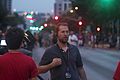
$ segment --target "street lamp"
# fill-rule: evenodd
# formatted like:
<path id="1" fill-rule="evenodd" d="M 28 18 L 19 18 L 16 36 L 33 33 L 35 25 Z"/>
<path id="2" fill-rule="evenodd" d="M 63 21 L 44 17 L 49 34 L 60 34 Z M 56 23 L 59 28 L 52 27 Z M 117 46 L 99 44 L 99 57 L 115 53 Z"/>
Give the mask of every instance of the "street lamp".
<path id="1" fill-rule="evenodd" d="M 75 10 L 70 10 L 70 13 L 73 13 L 74 11 Z"/>
<path id="2" fill-rule="evenodd" d="M 69 13 L 74 13 L 76 9 L 77 10 L 80 8 L 76 6 L 77 7 L 75 7 L 69 11 L 71 12 Z"/>
<path id="3" fill-rule="evenodd" d="M 78 10 L 78 7 L 75 7 L 75 10 Z"/>

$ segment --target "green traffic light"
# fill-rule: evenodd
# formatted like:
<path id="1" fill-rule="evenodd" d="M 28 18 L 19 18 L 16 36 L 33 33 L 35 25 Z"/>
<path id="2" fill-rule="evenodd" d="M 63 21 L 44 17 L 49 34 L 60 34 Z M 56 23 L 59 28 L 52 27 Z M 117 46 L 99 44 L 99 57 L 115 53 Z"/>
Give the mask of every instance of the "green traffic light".
<path id="1" fill-rule="evenodd" d="M 98 3 L 101 5 L 99 6 L 103 8 L 106 9 L 104 8 L 108 9 L 114 6 L 115 6 L 115 0 L 98 0 Z"/>
<path id="2" fill-rule="evenodd" d="M 30 20 L 30 23 L 34 23 L 34 20 Z"/>
<path id="3" fill-rule="evenodd" d="M 41 27 L 37 26 L 30 26 L 29 29 L 33 31 L 40 31 L 45 28 L 43 27 L 45 26 L 39 26 Z"/>
<path id="4" fill-rule="evenodd" d="M 40 26 L 39 30 L 42 31 L 40 30 L 44 29 L 44 26 Z"/>
<path id="5" fill-rule="evenodd" d="M 114 1 L 115 0 L 100 0 L 101 2 L 106 3 L 110 3 Z"/>

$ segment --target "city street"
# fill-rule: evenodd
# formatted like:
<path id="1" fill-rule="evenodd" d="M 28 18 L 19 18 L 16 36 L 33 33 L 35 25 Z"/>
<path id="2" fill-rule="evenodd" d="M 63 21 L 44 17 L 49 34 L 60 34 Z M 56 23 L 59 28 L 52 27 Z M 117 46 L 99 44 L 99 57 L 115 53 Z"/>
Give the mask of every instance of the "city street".
<path id="1" fill-rule="evenodd" d="M 114 73 L 114 71 L 116 67 L 117 63 L 120 58 L 120 51 L 112 51 L 99 49 L 85 48 L 81 48 L 80 51 L 83 58 L 84 64 L 85 64 L 85 68 L 88 79 L 89 80 L 113 80 L 112 77 Z"/>
<path id="2" fill-rule="evenodd" d="M 97 48 L 82 47 L 80 48 L 79 48 L 84 64 L 85 69 L 88 79 L 89 80 L 112 80 L 112 77 L 116 68 L 118 60 L 120 60 L 120 51 L 112 50 L 99 49 Z M 45 49 L 43 48 L 37 48 L 33 50 L 33 57 L 35 60 L 37 64 L 38 64 L 43 54 Z M 42 77 L 46 80 L 48 80 L 49 76 L 50 76 L 49 73 L 50 72 L 43 74 L 42 73 Z"/>
<path id="3" fill-rule="evenodd" d="M 50 72 L 42 73 L 42 70 L 46 70 L 49 67 L 52 71 L 52 79 L 58 80 L 63 80 L 67 78 L 74 80 L 79 79 L 79 75 L 76 68 L 77 66 L 81 65 L 80 55 L 76 54 L 78 50 L 74 49 L 70 52 L 68 48 L 67 41 L 68 39 L 68 43 L 77 46 L 80 52 L 82 58 L 83 66 L 86 72 L 86 76 L 85 76 L 83 68 L 80 69 L 80 73 L 82 78 L 86 79 L 87 75 L 87 80 L 113 80 L 113 76 L 119 78 L 120 76 L 118 63 L 120 60 L 120 10 L 119 12 L 120 6 L 120 0 L 23 0 L 25 1 L 19 0 L 0 0 L 0 57 L 0 80 L 16 80 L 20 77 L 21 80 L 34 78 L 35 72 L 33 74 L 33 69 L 27 69 L 28 70 L 18 71 L 16 70 L 26 69 L 26 64 L 27 58 L 22 57 L 18 58 L 12 55 L 13 59 L 8 59 L 12 57 L 11 56 L 7 57 L 1 56 L 7 52 L 15 53 L 19 50 L 27 55 L 32 57 L 35 62 L 34 64 L 29 66 L 29 68 L 33 66 L 39 66 L 41 60 L 41 64 L 52 62 L 51 58 L 58 57 L 54 59 L 52 64 L 51 64 L 46 67 L 42 67 L 41 74 L 37 74 L 38 80 L 42 77 L 45 80 L 51 80 Z M 54 48 L 49 51 L 57 52 L 52 54 L 54 55 L 48 54 L 44 57 L 52 56 L 48 59 L 44 58 L 42 63 L 41 59 L 47 47 L 56 43 L 60 44 L 60 46 L 58 45 L 64 51 L 54 50 Z M 1 65 L 4 61 L 10 61 L 5 64 Z M 23 49 L 20 48 L 24 48 L 28 50 L 32 51 L 32 53 Z M 22 75 L 27 72 L 30 76 Z M 31 61 L 27 61 L 28 64 L 32 64 Z M 20 62 L 25 66 L 19 66 Z M 9 70 L 9 73 L 5 72 Z M 73 55 L 69 55 L 69 53 L 72 54 Z M 38 68 L 41 69 L 41 67 Z M 115 72 L 116 69 L 116 73 Z"/>

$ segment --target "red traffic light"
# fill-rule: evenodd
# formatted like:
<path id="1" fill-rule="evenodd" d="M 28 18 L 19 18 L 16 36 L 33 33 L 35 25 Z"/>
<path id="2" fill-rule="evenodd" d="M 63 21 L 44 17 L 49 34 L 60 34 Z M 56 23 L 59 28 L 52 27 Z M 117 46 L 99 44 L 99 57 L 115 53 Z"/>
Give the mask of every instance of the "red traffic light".
<path id="1" fill-rule="evenodd" d="M 57 16 L 55 16 L 54 19 L 57 20 L 60 18 Z"/>
<path id="2" fill-rule="evenodd" d="M 49 25 L 46 23 L 45 22 L 44 27 L 47 27 Z"/>
<path id="3" fill-rule="evenodd" d="M 83 24 L 82 21 L 79 21 L 78 24 L 79 25 L 81 26 Z"/>
<path id="4" fill-rule="evenodd" d="M 97 31 L 99 32 L 101 30 L 100 27 L 97 27 Z"/>

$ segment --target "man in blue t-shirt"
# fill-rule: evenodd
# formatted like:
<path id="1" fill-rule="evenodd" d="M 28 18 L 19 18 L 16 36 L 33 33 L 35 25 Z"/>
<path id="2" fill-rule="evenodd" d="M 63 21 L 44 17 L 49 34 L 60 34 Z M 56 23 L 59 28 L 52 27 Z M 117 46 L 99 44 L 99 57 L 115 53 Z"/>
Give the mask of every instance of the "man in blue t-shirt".
<path id="1" fill-rule="evenodd" d="M 58 43 L 54 45 L 47 49 L 46 50 L 41 60 L 40 65 L 38 69 L 39 69 L 39 73 L 43 73 L 48 71 L 49 70 L 50 70 L 51 78 L 51 80 L 81 80 L 79 79 L 83 80 L 87 80 L 86 75 L 84 70 L 83 65 L 81 58 L 81 56 L 77 47 L 68 43 L 68 39 L 69 33 L 68 25 L 65 23 L 62 23 L 58 24 L 58 25 L 56 29 L 57 42 Z"/>

